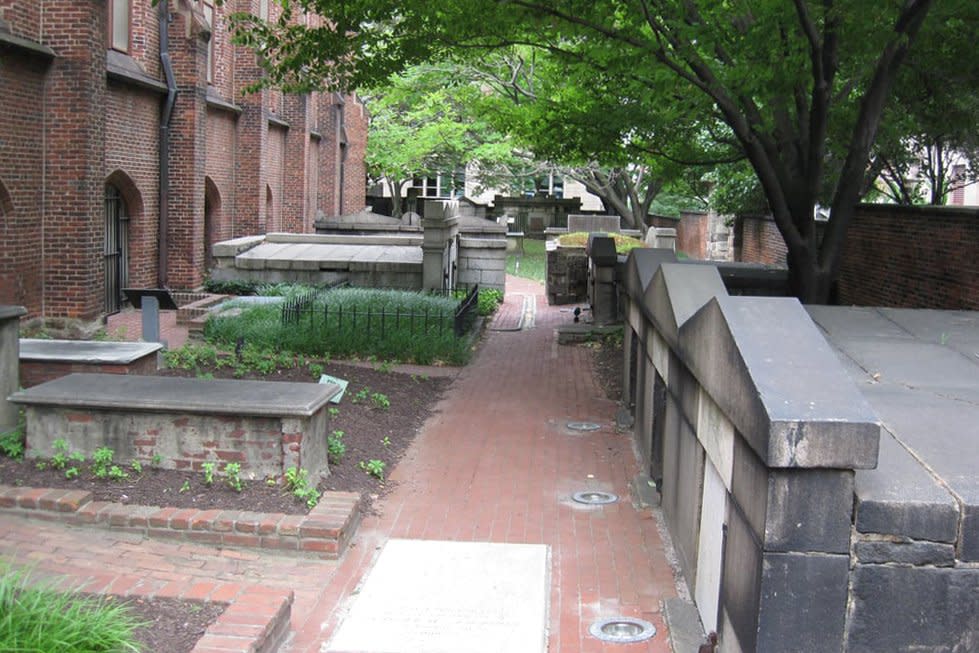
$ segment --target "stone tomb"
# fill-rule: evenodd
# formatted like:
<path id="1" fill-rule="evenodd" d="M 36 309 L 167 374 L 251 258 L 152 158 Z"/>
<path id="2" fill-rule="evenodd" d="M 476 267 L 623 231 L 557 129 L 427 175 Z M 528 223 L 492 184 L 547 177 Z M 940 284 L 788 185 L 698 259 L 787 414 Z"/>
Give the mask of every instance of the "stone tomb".
<path id="1" fill-rule="evenodd" d="M 99 447 L 111 447 L 117 461 L 141 460 L 146 463 L 158 455 L 162 468 L 200 470 L 203 462 L 240 463 L 243 478 L 279 477 L 290 467 L 306 468 L 315 481 L 328 474 L 326 432 L 328 400 L 340 389 L 334 384 L 320 384 L 230 380 L 211 380 L 153 376 L 128 376 L 108 374 L 73 374 L 15 393 L 9 399 L 26 409 L 27 457 L 49 457 L 55 439 L 66 439 L 74 450 L 90 458 Z"/>

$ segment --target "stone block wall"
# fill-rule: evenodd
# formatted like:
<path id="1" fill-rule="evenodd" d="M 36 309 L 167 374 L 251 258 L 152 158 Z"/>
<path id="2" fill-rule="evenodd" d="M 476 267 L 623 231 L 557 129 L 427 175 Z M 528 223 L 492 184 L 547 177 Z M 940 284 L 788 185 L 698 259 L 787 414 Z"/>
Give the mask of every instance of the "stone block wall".
<path id="1" fill-rule="evenodd" d="M 637 442 L 647 474 L 658 482 L 664 515 L 686 580 L 706 631 L 717 631 L 723 651 L 817 651 L 870 650 L 846 645 L 851 613 L 851 526 L 853 518 L 855 470 L 876 466 L 880 429 L 875 416 L 803 308 L 792 298 L 728 297 L 718 272 L 711 266 L 669 263 L 658 250 L 635 250 L 626 266 L 625 396 L 631 398 Z"/>
<path id="2" fill-rule="evenodd" d="M 579 303 L 587 300 L 588 292 L 588 258 L 584 248 L 578 247 L 559 247 L 555 241 L 549 241 L 547 245 L 546 258 L 546 290 L 549 303 L 553 305 Z"/>
<path id="3" fill-rule="evenodd" d="M 464 238 L 460 238 L 457 262 L 458 266 L 456 279 L 457 285 L 464 287 L 471 287 L 478 284 L 481 289 L 495 289 L 503 292 L 505 287 L 507 243 L 505 239 L 495 238 Z"/>

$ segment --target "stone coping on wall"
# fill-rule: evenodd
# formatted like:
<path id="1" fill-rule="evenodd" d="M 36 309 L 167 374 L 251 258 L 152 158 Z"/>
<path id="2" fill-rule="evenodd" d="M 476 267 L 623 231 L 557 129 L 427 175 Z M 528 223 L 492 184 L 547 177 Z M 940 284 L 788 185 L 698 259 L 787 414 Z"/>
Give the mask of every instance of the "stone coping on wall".
<path id="1" fill-rule="evenodd" d="M 9 399 L 15 403 L 76 408 L 139 411 L 167 411 L 202 414 L 269 417 L 312 416 L 326 404 L 340 388 L 333 384 L 321 384 L 214 379 L 195 379 L 176 377 L 75 373 L 15 393 Z"/>
<path id="2" fill-rule="evenodd" d="M 975 472 L 979 464 L 979 455 L 973 438 L 979 418 L 979 312 L 853 307 L 811 306 L 806 309 L 830 340 L 850 377 L 858 385 L 884 426 L 879 467 L 856 473 L 856 531 L 930 542 L 955 544 L 957 558 L 965 562 L 979 562 L 979 479 Z"/>
<path id="3" fill-rule="evenodd" d="M 220 547 L 265 549 L 296 553 L 304 553 L 327 559 L 337 559 L 342 555 L 356 530 L 361 518 L 361 496 L 352 492 L 324 492 L 317 505 L 307 514 L 261 513 L 247 511 L 146 506 L 97 501 L 93 501 L 91 491 L 9 486 L 0 485 L 0 511 L 9 514 L 79 526 L 122 530 L 139 533 L 151 538 L 188 541 Z"/>
<path id="4" fill-rule="evenodd" d="M 803 467 L 814 468 L 869 469 L 876 468 L 881 427 L 876 414 L 838 362 L 834 352 L 797 299 L 787 298 L 715 296 L 679 328 L 679 354 L 696 378 L 768 467 L 777 468 Z"/>

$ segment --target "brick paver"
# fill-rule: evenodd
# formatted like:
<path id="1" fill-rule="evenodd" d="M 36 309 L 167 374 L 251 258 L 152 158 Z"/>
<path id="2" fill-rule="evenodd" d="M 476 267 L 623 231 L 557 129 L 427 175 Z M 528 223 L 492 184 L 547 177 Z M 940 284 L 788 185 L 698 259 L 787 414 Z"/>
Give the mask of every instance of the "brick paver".
<path id="1" fill-rule="evenodd" d="M 472 363 L 460 375 L 391 477 L 398 486 L 375 506 L 378 514 L 365 519 L 340 563 L 271 552 L 220 550 L 198 543 L 152 541 L 133 534 L 55 525 L 0 515 L 0 557 L 34 563 L 39 570 L 64 574 L 112 589 L 119 579 L 137 577 L 165 591 L 216 598 L 253 585 L 295 591 L 291 622 L 295 633 L 285 649 L 291 653 L 315 653 L 329 637 L 383 543 L 391 537 L 472 541 L 544 543 L 551 548 L 550 652 L 636 651 L 661 652 L 670 650 L 661 611 L 661 600 L 675 595 L 674 579 L 653 513 L 632 508 L 627 484 L 638 472 L 630 436 L 614 430 L 615 403 L 605 398 L 593 375 L 588 349 L 556 345 L 555 327 L 571 321 L 571 313 L 547 305 L 540 285 L 510 277 L 506 303 Z M 588 636 L 587 629 L 594 620 L 620 615 L 641 617 L 655 624 L 660 633 L 645 643 L 604 645 Z M 614 492 L 623 500 L 602 508 L 578 506 L 569 499 L 574 492 L 592 489 Z M 589 421 L 602 425 L 598 432 L 577 435 L 565 428 L 568 421 Z M 534 327 L 513 332 L 523 314 L 525 325 L 530 312 Z M 536 312 L 526 310 L 525 295 L 535 298 Z"/>

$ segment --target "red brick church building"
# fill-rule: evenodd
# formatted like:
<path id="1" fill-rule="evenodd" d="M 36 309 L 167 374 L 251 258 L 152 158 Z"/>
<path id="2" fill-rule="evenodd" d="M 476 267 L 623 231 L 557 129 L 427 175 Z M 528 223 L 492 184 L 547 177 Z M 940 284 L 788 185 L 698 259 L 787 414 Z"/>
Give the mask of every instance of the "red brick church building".
<path id="1" fill-rule="evenodd" d="M 244 93 L 261 75 L 254 53 L 231 43 L 226 15 L 244 10 L 274 21 L 277 5 L 267 0 L 227 0 L 219 7 L 211 0 L 145 0 L 0 0 L 0 304 L 25 305 L 29 317 L 90 322 L 119 309 L 121 287 L 198 288 L 206 278 L 211 243 L 229 238 L 276 231 L 311 232 L 316 217 L 352 213 L 364 207 L 367 112 L 356 96 L 321 93 L 294 95 L 272 90 Z"/>

